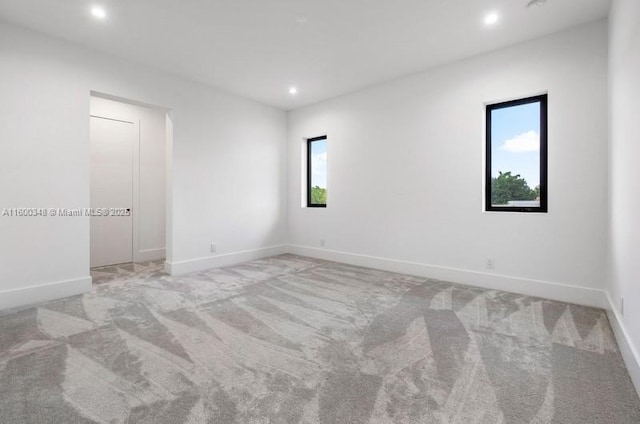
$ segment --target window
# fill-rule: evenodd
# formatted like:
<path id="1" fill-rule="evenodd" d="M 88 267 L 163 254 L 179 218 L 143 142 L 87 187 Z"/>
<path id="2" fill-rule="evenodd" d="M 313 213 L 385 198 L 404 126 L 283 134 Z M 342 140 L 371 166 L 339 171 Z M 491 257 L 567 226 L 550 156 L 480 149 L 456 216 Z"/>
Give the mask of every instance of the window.
<path id="1" fill-rule="evenodd" d="M 326 207 L 327 201 L 327 136 L 312 138 L 307 140 L 307 207 Z"/>
<path id="2" fill-rule="evenodd" d="M 486 106 L 486 168 L 485 203 L 487 211 L 538 212 L 547 212 L 547 94 L 538 96 L 501 103 Z"/>

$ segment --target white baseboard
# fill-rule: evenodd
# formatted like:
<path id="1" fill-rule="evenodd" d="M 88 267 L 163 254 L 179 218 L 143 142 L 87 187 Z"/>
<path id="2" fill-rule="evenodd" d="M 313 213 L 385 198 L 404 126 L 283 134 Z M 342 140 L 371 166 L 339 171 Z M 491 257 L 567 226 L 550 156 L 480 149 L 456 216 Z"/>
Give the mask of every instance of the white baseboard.
<path id="1" fill-rule="evenodd" d="M 92 288 L 92 278 L 88 275 L 87 277 L 32 286 L 0 292 L 0 310 L 19 308 L 62 298 L 90 292 Z"/>
<path id="2" fill-rule="evenodd" d="M 624 360 L 632 380 L 639 395 L 640 395 L 640 355 L 633 343 L 623 319 L 615 305 L 609 293 L 607 291 L 606 296 L 609 304 L 607 309 L 609 320 Z"/>
<path id="3" fill-rule="evenodd" d="M 178 275 L 231 265 L 247 261 L 269 257 L 287 253 L 287 245 L 277 245 L 268 247 L 251 250 L 242 251 L 202 258 L 172 262 L 165 262 L 165 271 L 171 275 Z"/>
<path id="4" fill-rule="evenodd" d="M 489 289 L 498 290 L 582 305 L 608 309 L 608 304 L 604 290 L 586 288 L 574 285 L 557 283 L 516 277 L 465 270 L 392 259 L 297 245 L 289 245 L 289 253 L 388 271 L 418 276 Z"/>
<path id="5" fill-rule="evenodd" d="M 136 253 L 134 251 L 134 262 L 139 262 L 152 261 L 166 258 L 165 257 L 165 248 L 158 248 L 154 249 L 141 250 Z"/>

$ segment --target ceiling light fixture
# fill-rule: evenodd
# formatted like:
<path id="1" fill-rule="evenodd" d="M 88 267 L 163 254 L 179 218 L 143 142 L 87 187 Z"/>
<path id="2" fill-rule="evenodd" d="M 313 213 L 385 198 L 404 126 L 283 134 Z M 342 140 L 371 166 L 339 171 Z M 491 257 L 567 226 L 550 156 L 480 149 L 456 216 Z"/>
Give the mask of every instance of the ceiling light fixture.
<path id="1" fill-rule="evenodd" d="M 104 8 L 97 6 L 95 6 L 91 8 L 91 13 L 93 17 L 97 19 L 104 20 L 107 16 L 107 14 Z"/>
<path id="2" fill-rule="evenodd" d="M 297 94 L 298 91 L 296 87 L 290 87 L 289 90 L 289 94 L 293 95 Z"/>
<path id="3" fill-rule="evenodd" d="M 485 16 L 484 21 L 485 25 L 490 26 L 496 24 L 499 20 L 499 14 L 496 12 L 493 12 L 489 13 Z"/>

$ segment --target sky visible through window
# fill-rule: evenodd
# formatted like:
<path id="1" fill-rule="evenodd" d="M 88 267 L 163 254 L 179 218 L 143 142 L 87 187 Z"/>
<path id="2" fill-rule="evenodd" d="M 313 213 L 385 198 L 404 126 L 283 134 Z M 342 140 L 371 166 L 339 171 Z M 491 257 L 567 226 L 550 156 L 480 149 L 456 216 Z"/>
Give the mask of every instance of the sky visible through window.
<path id="1" fill-rule="evenodd" d="M 492 158 L 492 178 L 498 177 L 499 173 L 511 172 L 514 176 L 518 174 L 525 179 L 529 187 L 533 189 L 540 185 L 540 103 L 536 102 L 522 105 L 492 110 L 492 138 L 491 142 Z"/>
<path id="2" fill-rule="evenodd" d="M 312 164 L 311 187 L 318 187 L 326 189 L 327 187 L 327 140 L 320 140 L 318 141 L 314 141 L 311 145 L 312 152 L 311 153 Z"/>

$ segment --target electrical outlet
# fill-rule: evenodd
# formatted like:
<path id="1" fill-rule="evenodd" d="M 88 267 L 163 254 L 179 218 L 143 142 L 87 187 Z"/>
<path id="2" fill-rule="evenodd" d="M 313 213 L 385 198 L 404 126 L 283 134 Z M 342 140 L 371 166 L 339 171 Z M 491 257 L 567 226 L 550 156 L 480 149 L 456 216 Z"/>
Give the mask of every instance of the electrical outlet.
<path id="1" fill-rule="evenodd" d="M 620 314 L 623 315 L 624 315 L 624 298 L 620 298 Z"/>
<path id="2" fill-rule="evenodd" d="M 325 239 L 320 239 L 320 246 L 323 247 L 325 246 Z"/>
<path id="3" fill-rule="evenodd" d="M 210 249 L 211 253 L 216 253 L 216 245 L 215 243 L 211 243 Z"/>
<path id="4" fill-rule="evenodd" d="M 486 261 L 486 269 L 492 270 L 495 269 L 495 260 L 491 258 L 488 258 Z"/>

